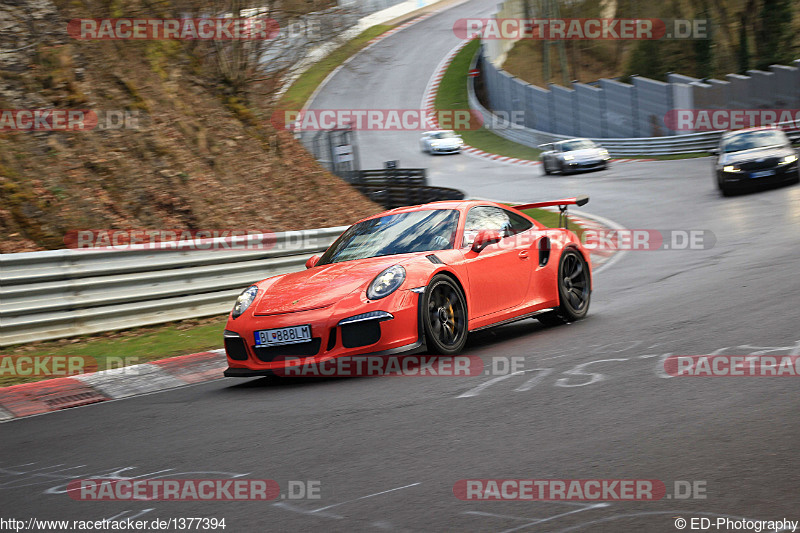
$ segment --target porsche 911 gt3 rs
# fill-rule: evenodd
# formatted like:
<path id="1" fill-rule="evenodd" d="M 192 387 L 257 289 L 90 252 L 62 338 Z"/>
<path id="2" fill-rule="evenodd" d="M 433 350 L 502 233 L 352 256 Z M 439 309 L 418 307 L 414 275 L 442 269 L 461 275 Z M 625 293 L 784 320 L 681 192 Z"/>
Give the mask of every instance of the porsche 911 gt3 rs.
<path id="1" fill-rule="evenodd" d="M 533 316 L 547 325 L 584 318 L 589 308 L 591 289 L 591 259 L 576 235 L 567 228 L 548 228 L 520 210 L 533 207 L 560 206 L 564 214 L 568 205 L 585 205 L 588 196 L 513 207 L 486 201 L 447 201 L 394 209 L 360 221 L 345 231 L 321 256 L 312 256 L 306 263 L 307 270 L 267 278 L 242 291 L 230 315 L 223 337 L 229 366 L 225 376 L 269 375 L 289 364 L 306 364 L 344 356 L 401 354 L 425 351 L 448 355 L 460 353 L 471 332 Z"/>

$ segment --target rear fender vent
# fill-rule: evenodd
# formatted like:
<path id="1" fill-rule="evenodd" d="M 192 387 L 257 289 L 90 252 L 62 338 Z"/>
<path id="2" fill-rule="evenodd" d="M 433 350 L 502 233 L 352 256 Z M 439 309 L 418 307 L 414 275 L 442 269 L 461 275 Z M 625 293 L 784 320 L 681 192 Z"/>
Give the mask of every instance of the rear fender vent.
<path id="1" fill-rule="evenodd" d="M 539 256 L 539 266 L 541 267 L 546 266 L 548 262 L 550 257 L 551 247 L 551 243 L 549 237 L 544 237 L 538 242 Z"/>

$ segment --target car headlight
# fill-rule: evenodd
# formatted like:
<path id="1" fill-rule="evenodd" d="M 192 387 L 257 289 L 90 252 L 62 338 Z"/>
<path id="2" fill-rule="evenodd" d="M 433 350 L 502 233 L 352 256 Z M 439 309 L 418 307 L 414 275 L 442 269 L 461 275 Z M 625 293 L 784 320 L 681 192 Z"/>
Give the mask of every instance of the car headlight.
<path id="1" fill-rule="evenodd" d="M 435 148 L 439 146 L 440 143 L 436 141 L 435 141 L 431 143 L 431 146 Z"/>
<path id="2" fill-rule="evenodd" d="M 574 159 L 574 156 L 570 155 L 566 155 L 562 158 L 566 161 L 569 161 Z"/>
<path id="3" fill-rule="evenodd" d="M 394 265 L 386 269 L 376 276 L 370 284 L 367 290 L 367 297 L 372 300 L 384 298 L 394 292 L 404 282 L 406 275 L 406 271 L 401 265 Z"/>
<path id="4" fill-rule="evenodd" d="M 605 149 L 601 149 L 600 151 L 600 155 L 603 157 L 607 157 L 609 154 L 609 152 Z"/>
<path id="5" fill-rule="evenodd" d="M 242 292 L 238 297 L 231 313 L 232 318 L 235 319 L 239 317 L 253 302 L 258 292 L 257 286 L 253 285 Z"/>
<path id="6" fill-rule="evenodd" d="M 723 167 L 723 171 L 726 172 L 739 172 L 742 170 L 741 169 L 734 165 L 728 165 Z"/>
<path id="7" fill-rule="evenodd" d="M 783 159 L 781 164 L 789 164 L 794 162 L 798 160 L 798 156 L 794 154 L 787 156 Z"/>

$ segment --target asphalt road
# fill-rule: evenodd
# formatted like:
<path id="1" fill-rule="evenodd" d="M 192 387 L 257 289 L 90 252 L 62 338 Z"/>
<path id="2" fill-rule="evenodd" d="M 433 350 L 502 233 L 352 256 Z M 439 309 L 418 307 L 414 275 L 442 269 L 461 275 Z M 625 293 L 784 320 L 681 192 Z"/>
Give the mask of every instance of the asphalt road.
<path id="1" fill-rule="evenodd" d="M 472 336 L 464 353 L 481 357 L 488 368 L 512 357 L 523 357 L 525 372 L 508 376 L 337 379 L 275 383 L 267 379 L 224 380 L 0 424 L 0 498 L 3 517 L 63 519 L 225 517 L 228 531 L 676 531 L 674 517 L 734 517 L 800 520 L 798 380 L 790 378 L 673 378 L 663 374 L 663 358 L 669 354 L 800 354 L 798 291 L 800 187 L 794 186 L 729 198 L 720 197 L 713 186 L 710 160 L 621 163 L 606 171 L 566 177 L 543 177 L 539 170 L 492 163 L 462 155 L 432 158 L 418 152 L 416 132 L 359 134 L 366 167 L 399 158 L 403 166 L 428 166 L 434 184 L 458 187 L 475 196 L 528 202 L 588 192 L 592 200 L 585 209 L 631 228 L 712 231 L 715 245 L 703 250 L 631 251 L 597 275 L 590 314 L 585 321 L 550 329 L 528 320 Z M 388 38 L 339 72 L 314 104 L 320 108 L 408 108 L 418 106 L 425 86 L 440 59 L 457 42 L 450 29 L 455 18 L 489 14 L 494 2 L 472 0 Z M 241 477 L 276 480 L 286 495 L 290 480 L 318 480 L 321 498 L 268 502 L 87 502 L 71 500 L 64 491 L 68 480 L 102 476 L 182 478 Z M 675 481 L 698 482 L 706 498 L 629 502 L 483 502 L 458 500 L 452 490 L 458 479 L 659 479 L 675 497 Z"/>

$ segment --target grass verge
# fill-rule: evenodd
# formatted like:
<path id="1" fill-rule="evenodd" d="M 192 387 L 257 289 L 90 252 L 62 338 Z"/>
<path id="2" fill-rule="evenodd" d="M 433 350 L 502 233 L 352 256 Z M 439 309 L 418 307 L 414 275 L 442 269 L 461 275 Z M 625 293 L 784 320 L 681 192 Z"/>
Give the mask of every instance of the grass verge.
<path id="1" fill-rule="evenodd" d="M 370 40 L 394 28 L 394 25 L 375 25 L 365 30 L 355 38 L 345 43 L 318 62 L 314 64 L 306 71 L 297 78 L 280 100 L 277 107 L 286 110 L 300 110 L 316 89 L 332 71 L 367 45 Z"/>
<path id="2" fill-rule="evenodd" d="M 46 357 L 51 356 L 89 356 L 97 360 L 98 370 L 139 363 L 222 348 L 222 333 L 227 320 L 226 316 L 187 320 L 171 323 L 87 336 L 34 343 L 4 348 L 0 353 L 4 359 L 8 356 Z M 48 378 L 39 376 L 20 376 L 7 373 L 4 365 L 0 378 L 0 387 L 43 380 Z"/>
<path id="3" fill-rule="evenodd" d="M 470 64 L 480 44 L 478 40 L 473 40 L 462 49 L 454 58 L 446 70 L 438 88 L 434 103 L 435 109 L 444 111 L 469 109 L 467 82 L 468 73 Z M 509 141 L 493 133 L 482 126 L 481 128 L 474 130 L 460 130 L 459 133 L 467 144 L 475 148 L 488 152 L 514 158 L 538 160 L 540 150 Z"/>
<path id="4" fill-rule="evenodd" d="M 446 70 L 438 88 L 434 105 L 437 110 L 454 110 L 469 109 L 467 84 L 469 68 L 472 60 L 479 47 L 479 40 L 473 40 L 462 49 L 454 58 Z M 485 128 L 474 130 L 462 130 L 458 132 L 467 144 L 473 147 L 490 153 L 508 157 L 531 160 L 539 160 L 540 150 L 511 141 L 493 133 Z M 690 154 L 647 155 L 631 156 L 618 156 L 619 159 L 641 159 L 672 160 L 698 158 L 710 155 L 706 153 Z"/>

